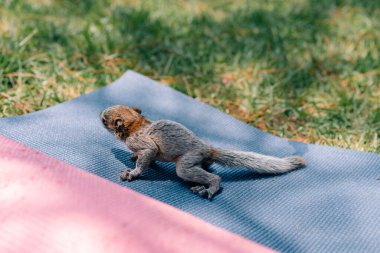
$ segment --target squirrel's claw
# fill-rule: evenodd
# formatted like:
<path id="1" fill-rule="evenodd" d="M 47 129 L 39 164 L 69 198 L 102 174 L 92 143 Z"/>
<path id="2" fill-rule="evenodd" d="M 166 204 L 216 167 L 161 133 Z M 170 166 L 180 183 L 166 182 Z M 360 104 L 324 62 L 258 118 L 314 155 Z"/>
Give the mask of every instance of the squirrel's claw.
<path id="1" fill-rule="evenodd" d="M 131 170 L 129 169 L 125 169 L 123 170 L 122 170 L 120 174 L 120 179 L 123 181 L 127 181 L 125 180 L 131 181 L 132 179 Z"/>
<path id="2" fill-rule="evenodd" d="M 210 200 L 212 199 L 213 195 L 209 190 L 209 189 L 204 186 L 195 186 L 190 188 L 192 192 L 197 194 L 201 196 L 209 199 Z"/>
<path id="3" fill-rule="evenodd" d="M 127 181 L 129 182 L 136 178 L 140 176 L 140 172 L 138 170 L 134 169 L 127 169 L 129 168 L 122 170 L 120 174 L 120 179 L 123 181 L 129 180 Z"/>
<path id="4" fill-rule="evenodd" d="M 193 193 L 198 193 L 203 190 L 206 189 L 205 186 L 195 186 L 190 188 Z"/>

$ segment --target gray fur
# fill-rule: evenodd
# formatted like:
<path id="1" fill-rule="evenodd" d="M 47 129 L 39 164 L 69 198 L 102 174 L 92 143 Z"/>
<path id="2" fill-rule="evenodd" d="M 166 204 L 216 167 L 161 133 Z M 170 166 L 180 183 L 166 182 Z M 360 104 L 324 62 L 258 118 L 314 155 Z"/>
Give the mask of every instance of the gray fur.
<path id="1" fill-rule="evenodd" d="M 204 142 L 188 129 L 179 123 L 167 120 L 162 120 L 151 122 L 149 121 L 137 131 L 131 133 L 127 132 L 121 133 L 117 131 L 127 131 L 126 128 L 113 128 L 112 113 L 113 108 L 117 108 L 120 111 L 121 106 L 106 109 L 101 115 L 103 123 L 109 130 L 111 127 L 117 137 L 122 136 L 128 136 L 125 138 L 118 138 L 124 141 L 137 158 L 135 169 L 131 170 L 127 169 L 123 171 L 120 176 L 121 179 L 130 181 L 142 174 L 152 161 L 156 160 L 166 162 L 176 162 L 176 174 L 184 180 L 197 183 L 200 185 L 190 188 L 193 192 L 210 199 L 219 191 L 220 187 L 221 178 L 214 174 L 208 172 L 203 168 L 210 165 L 214 162 L 233 167 L 246 167 L 258 173 L 282 173 L 305 165 L 303 158 L 297 156 L 282 158 L 267 156 L 252 152 L 245 152 L 214 148 L 210 145 Z M 125 107 L 125 111 L 122 118 L 131 118 L 136 117 L 136 113 L 128 111 L 130 107 Z M 128 113 L 133 114 L 131 117 Z"/>

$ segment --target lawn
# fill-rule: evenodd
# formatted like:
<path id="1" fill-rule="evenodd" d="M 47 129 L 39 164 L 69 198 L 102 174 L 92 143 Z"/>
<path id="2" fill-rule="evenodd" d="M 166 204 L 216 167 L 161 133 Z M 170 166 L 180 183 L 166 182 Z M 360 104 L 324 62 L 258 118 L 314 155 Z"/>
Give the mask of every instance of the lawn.
<path id="1" fill-rule="evenodd" d="M 33 112 L 76 97 L 110 83 L 122 75 L 125 70 L 132 69 L 224 111 L 250 124 L 275 135 L 305 142 L 336 146 L 380 153 L 380 1 L 364 0 L 304 0 L 274 1 L 225 0 L 217 1 L 164 1 L 150 0 L 120 1 L 0 0 L 0 116 L 5 117 Z"/>

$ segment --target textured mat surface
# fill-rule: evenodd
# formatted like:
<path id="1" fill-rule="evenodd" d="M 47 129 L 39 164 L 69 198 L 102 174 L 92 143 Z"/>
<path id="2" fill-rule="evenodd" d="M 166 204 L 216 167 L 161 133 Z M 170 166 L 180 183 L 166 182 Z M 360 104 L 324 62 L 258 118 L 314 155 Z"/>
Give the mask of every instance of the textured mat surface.
<path id="1" fill-rule="evenodd" d="M 303 144 L 275 137 L 243 123 L 217 110 L 131 71 L 128 71 L 124 76 L 111 85 L 76 99 L 41 111 L 18 117 L 0 119 L 0 133 L 40 151 L 119 184 L 150 196 L 195 215 L 211 223 L 283 252 L 378 252 L 380 248 L 380 181 L 380 155 L 329 147 Z M 177 121 L 191 129 L 204 140 L 217 146 L 259 152 L 269 155 L 284 156 L 296 154 L 304 156 L 309 165 L 305 168 L 283 175 L 269 177 L 256 175 L 246 170 L 234 170 L 217 166 L 211 168 L 222 177 L 223 190 L 212 202 L 200 198 L 189 191 L 189 186 L 176 177 L 173 164 L 159 163 L 139 180 L 132 182 L 120 182 L 118 176 L 121 168 L 134 165 L 129 160 L 130 153 L 125 146 L 104 129 L 99 121 L 99 114 L 104 108 L 116 104 L 122 104 L 140 107 L 145 115 L 152 119 L 169 119 Z"/>
<path id="2" fill-rule="evenodd" d="M 0 166 L 1 170 L 0 183 L 0 252 L 92 252 L 134 252 L 138 253 L 147 252 L 179 252 L 183 253 L 202 252 L 224 253 L 235 252 L 252 252 L 269 253 L 274 251 L 210 224 L 175 208 L 99 177 L 62 162 L 4 137 L 0 135 Z"/>

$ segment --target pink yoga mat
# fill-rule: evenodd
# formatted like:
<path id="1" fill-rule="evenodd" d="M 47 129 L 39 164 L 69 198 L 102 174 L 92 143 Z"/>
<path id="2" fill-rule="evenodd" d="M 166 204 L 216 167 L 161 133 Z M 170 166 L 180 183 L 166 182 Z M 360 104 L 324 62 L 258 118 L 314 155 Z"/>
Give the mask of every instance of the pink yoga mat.
<path id="1" fill-rule="evenodd" d="M 272 250 L 209 224 L 195 217 L 170 206 L 62 162 L 4 137 L 0 135 L 0 252 L 219 252 L 273 252 Z"/>

